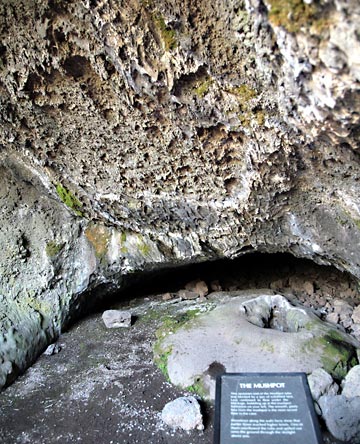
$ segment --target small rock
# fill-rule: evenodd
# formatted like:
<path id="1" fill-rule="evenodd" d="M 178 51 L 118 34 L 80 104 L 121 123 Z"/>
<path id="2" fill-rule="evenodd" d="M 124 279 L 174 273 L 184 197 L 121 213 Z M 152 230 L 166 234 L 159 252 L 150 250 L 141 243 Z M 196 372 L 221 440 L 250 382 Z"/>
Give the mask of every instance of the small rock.
<path id="1" fill-rule="evenodd" d="M 326 300 L 326 299 L 322 293 L 323 292 L 316 292 L 315 295 L 315 301 L 317 305 L 321 307 L 325 307 L 327 301 Z"/>
<path id="2" fill-rule="evenodd" d="M 331 312 L 333 313 L 329 313 L 326 317 L 326 321 L 335 324 L 337 324 L 339 320 L 339 314 L 335 312 Z"/>
<path id="3" fill-rule="evenodd" d="M 293 291 L 304 292 L 305 292 L 311 295 L 314 293 L 314 286 L 312 282 L 308 281 L 303 281 L 302 277 L 296 276 L 291 276 L 289 279 L 289 285 L 292 289 Z"/>
<path id="4" fill-rule="evenodd" d="M 206 296 L 209 292 L 207 284 L 203 281 L 199 279 L 187 283 L 185 286 L 185 289 L 196 293 L 201 297 L 202 297 Z"/>
<path id="5" fill-rule="evenodd" d="M 338 313 L 340 317 L 340 321 L 351 315 L 353 311 L 353 307 L 347 302 L 344 300 L 339 299 L 335 299 L 333 302 L 334 308 L 334 312 Z"/>
<path id="6" fill-rule="evenodd" d="M 180 397 L 166 404 L 162 412 L 161 416 L 164 423 L 173 428 L 180 428 L 187 431 L 195 429 L 200 430 L 204 430 L 202 414 L 201 415 L 200 406 L 196 398 L 191 396 L 187 397 Z"/>
<path id="7" fill-rule="evenodd" d="M 360 340 L 360 324 L 353 324 L 351 327 L 351 333 L 359 342 Z"/>
<path id="8" fill-rule="evenodd" d="M 350 442 L 353 444 L 360 444 L 360 397 L 347 398 L 346 396 L 342 395 L 333 396 L 331 395 L 326 395 L 321 397 L 320 396 L 318 403 L 321 409 L 321 413 L 328 429 L 333 436 L 341 441 Z"/>
<path id="9" fill-rule="evenodd" d="M 0 364 L 0 387 L 3 387 L 6 383 L 8 377 L 14 372 L 13 365 L 10 361 L 6 361 Z"/>
<path id="10" fill-rule="evenodd" d="M 324 308 L 329 311 L 329 312 L 333 310 L 333 308 L 329 301 L 330 299 L 331 301 L 331 296 L 330 296 L 327 294 L 324 295 L 328 302 L 325 304 Z"/>
<path id="11" fill-rule="evenodd" d="M 277 290 L 279 290 L 285 287 L 284 282 L 282 279 L 279 279 L 270 283 L 270 289 Z"/>
<path id="12" fill-rule="evenodd" d="M 103 313 L 102 318 L 106 327 L 109 328 L 130 327 L 131 325 L 131 320 L 132 316 L 130 312 L 129 311 L 113 310 L 108 310 Z"/>
<path id="13" fill-rule="evenodd" d="M 334 286 L 330 285 L 329 284 L 324 282 L 322 285 L 322 291 L 326 294 L 329 299 L 329 300 L 333 300 L 335 295 L 334 296 L 335 290 L 336 286 L 337 287 L 336 283 Z"/>
<path id="14" fill-rule="evenodd" d="M 330 374 L 328 373 L 322 368 L 318 368 L 311 373 L 308 377 L 308 381 L 310 390 L 313 398 L 316 402 L 322 395 L 335 395 L 338 393 L 339 387 L 333 380 Z"/>
<path id="15" fill-rule="evenodd" d="M 347 297 L 351 298 L 356 297 L 357 294 L 355 290 L 351 288 L 347 288 L 343 293 L 342 291 L 342 295 L 345 299 Z"/>
<path id="16" fill-rule="evenodd" d="M 358 306 L 353 310 L 352 317 L 353 322 L 357 324 L 360 324 L 360 305 Z"/>
<path id="17" fill-rule="evenodd" d="M 172 299 L 173 299 L 173 295 L 171 293 L 167 292 L 168 293 L 164 293 L 162 296 L 162 300 L 164 301 L 168 301 Z"/>
<path id="18" fill-rule="evenodd" d="M 313 283 L 309 281 L 305 281 L 303 284 L 303 291 L 305 291 L 308 295 L 312 295 L 314 292 L 314 285 Z"/>
<path id="19" fill-rule="evenodd" d="M 211 291 L 215 292 L 222 291 L 222 288 L 220 283 L 219 280 L 215 280 L 211 282 L 210 283 L 210 287 Z"/>
<path id="20" fill-rule="evenodd" d="M 188 300 L 197 299 L 200 295 L 196 292 L 182 289 L 182 290 L 179 291 L 178 294 L 181 299 Z"/>
<path id="21" fill-rule="evenodd" d="M 354 397 L 360 397 L 360 365 L 356 365 L 350 370 L 345 378 L 341 384 L 343 389 L 342 393 L 345 397 L 349 398 Z"/>
<path id="22" fill-rule="evenodd" d="M 352 326 L 353 322 L 351 318 L 350 317 L 346 317 L 346 318 L 341 320 L 340 322 L 342 326 L 346 329 L 350 328 Z"/>
<path id="23" fill-rule="evenodd" d="M 61 346 L 55 343 L 50 345 L 49 345 L 43 353 L 45 355 L 50 356 L 56 354 L 58 354 L 61 350 Z"/>

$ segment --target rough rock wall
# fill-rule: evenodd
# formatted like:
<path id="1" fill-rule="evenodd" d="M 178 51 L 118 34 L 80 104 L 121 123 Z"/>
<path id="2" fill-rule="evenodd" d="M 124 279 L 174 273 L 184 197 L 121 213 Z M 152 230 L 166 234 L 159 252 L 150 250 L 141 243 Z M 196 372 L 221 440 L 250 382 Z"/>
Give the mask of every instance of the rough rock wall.
<path id="1" fill-rule="evenodd" d="M 360 87 L 360 7 L 357 1 L 247 0 L 214 1 L 88 0 L 76 1 L 54 0 L 4 0 L 0 5 L 0 66 L 1 172 L 0 283 L 1 310 L 0 385 L 27 366 L 48 341 L 57 336 L 84 292 L 104 282 L 120 288 L 123 276 L 136 271 L 220 257 L 234 257 L 254 250 L 270 252 L 284 251 L 336 266 L 360 278 L 359 115 Z"/>

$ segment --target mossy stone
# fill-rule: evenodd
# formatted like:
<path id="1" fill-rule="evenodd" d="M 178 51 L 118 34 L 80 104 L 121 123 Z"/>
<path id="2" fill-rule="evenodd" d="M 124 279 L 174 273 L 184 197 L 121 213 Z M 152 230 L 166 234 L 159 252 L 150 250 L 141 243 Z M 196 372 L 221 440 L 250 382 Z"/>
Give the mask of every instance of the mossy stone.
<path id="1" fill-rule="evenodd" d="M 51 241 L 47 243 L 45 249 L 46 253 L 49 258 L 53 258 L 57 256 L 63 248 L 64 246 L 64 244 L 59 244 L 54 241 Z"/>
<path id="2" fill-rule="evenodd" d="M 176 37 L 176 31 L 167 26 L 163 17 L 160 13 L 154 13 L 153 15 L 153 19 L 155 24 L 159 31 L 165 47 L 165 50 L 168 51 L 172 50 L 176 48 L 178 44 Z"/>
<path id="3" fill-rule="evenodd" d="M 58 183 L 56 186 L 56 191 L 59 197 L 64 204 L 75 212 L 75 214 L 82 217 L 83 215 L 82 211 L 79 210 L 83 207 L 83 205 L 77 197 L 69 190 L 62 185 L 63 184 Z"/>

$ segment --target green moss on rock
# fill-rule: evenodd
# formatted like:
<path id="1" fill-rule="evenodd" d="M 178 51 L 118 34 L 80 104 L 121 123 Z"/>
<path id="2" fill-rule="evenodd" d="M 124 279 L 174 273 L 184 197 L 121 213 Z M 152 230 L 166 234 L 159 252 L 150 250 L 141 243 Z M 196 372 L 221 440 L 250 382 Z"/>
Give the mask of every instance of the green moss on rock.
<path id="1" fill-rule="evenodd" d="M 172 351 L 172 347 L 162 348 L 162 341 L 167 335 L 175 332 L 185 324 L 198 315 L 200 309 L 193 309 L 186 312 L 175 315 L 166 315 L 162 317 L 161 322 L 161 326 L 157 329 L 155 333 L 157 340 L 154 344 L 153 347 L 154 362 L 157 366 L 162 372 L 165 376 L 167 380 L 170 380 L 167 369 L 168 359 Z"/>
<path id="2" fill-rule="evenodd" d="M 259 95 L 257 91 L 246 84 L 243 84 L 226 91 L 236 97 L 239 103 L 239 111 L 237 116 L 242 126 L 246 128 L 251 126 L 253 124 L 260 126 L 264 125 L 266 118 L 266 113 L 259 105 L 255 100 Z"/>
<path id="3" fill-rule="evenodd" d="M 38 296 L 28 293 L 21 301 L 17 302 L 18 311 L 21 313 L 21 309 L 26 317 L 27 317 L 28 308 L 26 307 L 30 307 L 35 311 L 45 318 L 49 319 L 53 313 L 53 309 L 50 303 L 46 301 L 40 299 Z"/>
<path id="4" fill-rule="evenodd" d="M 168 372 L 168 359 L 172 351 L 172 349 L 170 348 L 163 350 L 155 345 L 153 350 L 154 354 L 154 362 L 155 364 L 163 374 L 168 382 L 170 380 Z"/>
<path id="5" fill-rule="evenodd" d="M 335 380 L 340 381 L 343 379 L 351 368 L 358 363 L 356 355 L 356 348 L 352 345 L 345 341 L 341 333 L 334 330 L 329 332 L 323 336 L 314 337 L 306 343 L 305 348 L 312 350 L 319 350 L 319 353 L 323 367 L 328 373 L 330 373 Z"/>
<path id="6" fill-rule="evenodd" d="M 197 395 L 204 400 L 205 399 L 208 397 L 208 392 L 205 388 L 200 376 L 196 378 L 195 379 L 194 383 L 186 388 L 187 391 L 193 393 Z"/>
<path id="7" fill-rule="evenodd" d="M 194 88 L 194 92 L 199 98 L 203 98 L 208 92 L 210 87 L 213 82 L 213 80 L 209 78 L 205 80 L 199 84 Z"/>
<path id="8" fill-rule="evenodd" d="M 175 315 L 168 315 L 163 317 L 160 328 L 156 332 L 157 339 L 161 339 L 171 333 L 175 333 L 178 330 L 185 324 L 196 317 L 200 313 L 200 309 L 192 309 L 182 313 Z"/>
<path id="9" fill-rule="evenodd" d="M 138 235 L 138 242 L 137 246 L 141 254 L 146 257 L 147 256 L 149 255 L 151 250 L 150 246 L 146 243 L 141 235 Z"/>
<path id="10" fill-rule="evenodd" d="M 272 25 L 277 26 L 281 26 L 289 32 L 294 33 L 300 31 L 301 28 L 311 28 L 318 33 L 322 31 L 329 23 L 328 19 L 325 17 L 319 17 L 319 12 L 318 8 L 314 3 L 310 4 L 306 3 L 302 0 L 266 0 L 270 7 L 269 14 L 269 20 Z"/>
<path id="11" fill-rule="evenodd" d="M 153 15 L 153 19 L 156 26 L 159 31 L 165 47 L 165 50 L 168 51 L 172 50 L 176 48 L 178 44 L 176 37 L 176 31 L 167 26 L 163 17 L 160 13 L 154 13 Z"/>
<path id="12" fill-rule="evenodd" d="M 237 96 L 241 102 L 245 102 L 245 103 L 254 98 L 258 95 L 257 94 L 256 90 L 252 88 L 245 84 L 242 84 L 241 86 L 235 87 L 231 90 L 231 93 Z"/>
<path id="13" fill-rule="evenodd" d="M 121 238 L 121 242 L 122 244 L 126 242 L 127 237 L 126 232 L 122 232 L 121 235 L 120 240 Z"/>
<path id="14" fill-rule="evenodd" d="M 71 193 L 68 189 L 63 186 L 62 184 L 58 183 L 56 186 L 56 191 L 59 197 L 64 204 L 75 212 L 75 214 L 82 217 L 83 213 L 79 210 L 83 207 L 83 205 L 75 195 Z"/>
<path id="15" fill-rule="evenodd" d="M 353 221 L 357 228 L 360 230 L 360 220 L 358 219 L 353 219 Z"/>
<path id="16" fill-rule="evenodd" d="M 64 244 L 58 244 L 54 241 L 47 242 L 45 250 L 48 257 L 53 258 L 58 255 L 63 248 L 64 246 Z"/>
<path id="17" fill-rule="evenodd" d="M 128 253 L 128 249 L 125 244 L 127 239 L 127 235 L 126 232 L 122 232 L 120 236 L 120 250 L 122 254 L 126 254 Z"/>

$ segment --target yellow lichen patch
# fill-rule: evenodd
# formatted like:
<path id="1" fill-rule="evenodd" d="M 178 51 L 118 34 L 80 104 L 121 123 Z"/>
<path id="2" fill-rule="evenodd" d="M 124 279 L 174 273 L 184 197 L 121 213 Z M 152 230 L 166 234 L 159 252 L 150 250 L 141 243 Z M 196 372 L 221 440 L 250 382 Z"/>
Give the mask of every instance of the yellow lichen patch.
<path id="1" fill-rule="evenodd" d="M 270 341 L 262 340 L 260 343 L 260 348 L 266 352 L 271 353 L 275 353 L 275 349 L 274 345 L 269 342 Z"/>
<path id="2" fill-rule="evenodd" d="M 108 228 L 103 225 L 91 224 L 86 228 L 85 232 L 85 236 L 94 247 L 96 256 L 100 258 L 104 257 L 107 251 L 108 246 L 110 238 L 110 232 Z"/>
<path id="3" fill-rule="evenodd" d="M 237 116 L 242 126 L 246 128 L 254 125 L 262 126 L 265 122 L 266 116 L 266 112 L 259 107 L 259 95 L 257 91 L 246 84 L 242 84 L 242 85 L 226 90 L 226 92 L 236 98 L 238 105 Z"/>
<path id="4" fill-rule="evenodd" d="M 138 237 L 138 248 L 140 252 L 143 256 L 148 256 L 151 250 L 150 246 L 147 244 L 145 242 L 142 236 L 140 234 L 136 237 Z"/>
<path id="5" fill-rule="evenodd" d="M 160 13 L 154 13 L 153 15 L 153 19 L 157 29 L 159 30 L 160 35 L 165 47 L 165 50 L 168 51 L 172 50 L 176 48 L 178 44 L 176 37 L 176 33 L 175 30 L 167 26 L 163 17 Z"/>
<path id="6" fill-rule="evenodd" d="M 35 311 L 39 313 L 44 316 L 49 316 L 52 314 L 53 310 L 51 306 L 48 302 L 42 300 L 38 297 L 29 295 L 28 293 L 21 301 L 17 301 L 18 308 L 21 310 L 21 309 L 26 312 L 27 311 L 27 307 L 30 307 Z"/>
<path id="7" fill-rule="evenodd" d="M 332 25 L 333 21 L 331 18 L 327 17 L 323 17 L 313 21 L 311 25 L 310 30 L 313 34 L 319 35 L 320 34 L 330 27 Z"/>
<path id="8" fill-rule="evenodd" d="M 265 123 L 265 118 L 266 116 L 264 111 L 260 110 L 257 110 L 255 114 L 255 118 L 258 125 L 261 126 Z"/>
<path id="9" fill-rule="evenodd" d="M 307 27 L 307 28 L 314 24 L 316 20 L 315 16 L 318 12 L 315 5 L 306 3 L 302 0 L 267 0 L 267 2 L 270 6 L 269 15 L 269 22 L 275 26 L 281 26 L 291 33 L 297 32 L 302 28 Z"/>
<path id="10" fill-rule="evenodd" d="M 264 125 L 266 117 L 266 113 L 262 110 L 252 110 L 246 106 L 241 106 L 240 109 L 241 111 L 237 116 L 243 127 L 247 128 L 251 126 L 256 125 L 260 126 Z"/>
<path id="11" fill-rule="evenodd" d="M 120 236 L 120 250 L 122 254 L 127 254 L 128 252 L 128 248 L 126 246 L 127 235 L 126 232 L 122 232 Z"/>
<path id="12" fill-rule="evenodd" d="M 56 241 L 51 241 L 47 243 L 46 246 L 45 250 L 48 257 L 53 258 L 59 254 L 62 249 L 63 249 L 64 245 L 62 242 L 61 244 L 54 242 Z"/>
<path id="13" fill-rule="evenodd" d="M 245 102 L 246 103 L 257 96 L 257 92 L 246 84 L 242 84 L 241 86 L 235 87 L 231 89 L 230 93 L 233 94 L 237 96 L 241 102 Z"/>
<path id="14" fill-rule="evenodd" d="M 210 77 L 209 79 L 207 79 L 195 86 L 193 91 L 198 97 L 203 98 L 209 91 L 209 89 L 213 81 Z"/>

